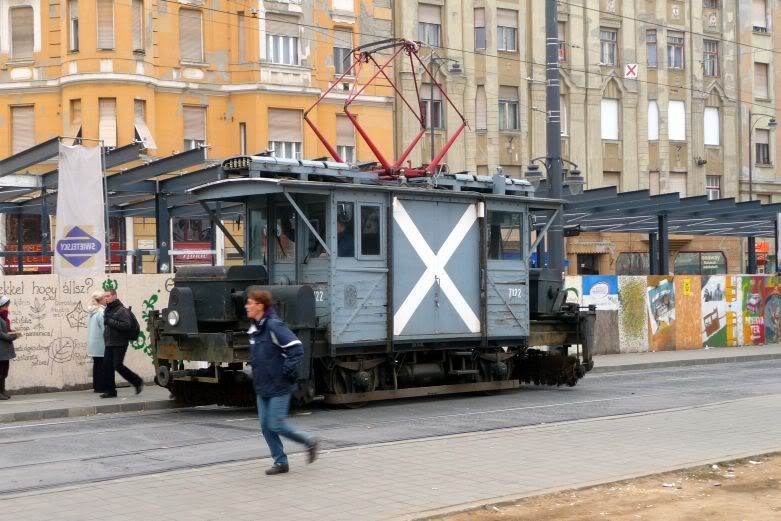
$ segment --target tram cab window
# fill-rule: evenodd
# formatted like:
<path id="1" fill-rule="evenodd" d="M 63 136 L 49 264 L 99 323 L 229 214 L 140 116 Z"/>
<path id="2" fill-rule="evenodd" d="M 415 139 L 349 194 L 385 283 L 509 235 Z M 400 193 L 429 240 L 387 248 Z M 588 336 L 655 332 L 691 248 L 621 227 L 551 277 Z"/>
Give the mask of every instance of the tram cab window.
<path id="1" fill-rule="evenodd" d="M 354 203 L 350 202 L 337 202 L 337 253 L 338 257 L 355 257 L 355 218 Z"/>
<path id="2" fill-rule="evenodd" d="M 296 226 L 296 215 L 294 209 L 290 207 L 276 207 L 276 224 L 274 232 L 275 250 L 274 260 L 284 262 L 293 262 L 295 258 Z"/>
<path id="3" fill-rule="evenodd" d="M 326 237 L 326 202 L 317 202 L 311 203 L 305 206 L 305 214 L 310 223 L 324 241 Z M 315 257 L 325 257 L 327 254 L 321 243 L 317 239 L 313 233 L 307 227 L 307 234 L 308 238 L 307 247 L 307 259 Z"/>
<path id="4" fill-rule="evenodd" d="M 250 213 L 250 237 L 251 243 L 249 253 L 249 260 L 254 263 L 258 263 L 263 265 L 267 265 L 267 249 L 268 245 L 267 224 L 267 217 L 265 208 L 260 209 L 253 209 Z"/>
<path id="5" fill-rule="evenodd" d="M 360 240 L 361 247 L 359 253 L 363 256 L 375 256 L 381 254 L 381 220 L 380 207 L 375 205 L 360 205 L 360 212 L 361 231 Z"/>
<path id="6" fill-rule="evenodd" d="M 494 211 L 488 211 L 488 259 L 493 260 L 520 260 L 522 257 L 522 214 L 514 212 Z"/>

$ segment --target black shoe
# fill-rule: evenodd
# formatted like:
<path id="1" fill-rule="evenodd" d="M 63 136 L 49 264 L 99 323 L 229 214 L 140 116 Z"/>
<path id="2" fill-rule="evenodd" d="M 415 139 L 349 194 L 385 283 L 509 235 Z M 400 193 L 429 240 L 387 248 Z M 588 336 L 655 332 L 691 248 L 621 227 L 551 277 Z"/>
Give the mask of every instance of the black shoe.
<path id="1" fill-rule="evenodd" d="M 139 384 L 135 386 L 136 395 L 140 394 L 142 391 L 144 387 L 144 382 L 142 381 L 141 380 Z"/>
<path id="2" fill-rule="evenodd" d="M 312 443 L 307 449 L 307 463 L 312 463 L 316 460 L 318 455 L 319 441 L 314 439 Z"/>
<path id="3" fill-rule="evenodd" d="M 10 399 L 10 395 L 4 393 L 0 393 L 0 400 L 8 400 Z"/>
<path id="4" fill-rule="evenodd" d="M 289 464 L 274 464 L 273 466 L 265 471 L 265 475 L 274 475 L 281 474 L 289 472 Z"/>
<path id="5" fill-rule="evenodd" d="M 117 393 L 116 392 L 110 393 L 111 392 L 107 392 L 100 395 L 100 398 L 115 398 L 117 397 Z"/>

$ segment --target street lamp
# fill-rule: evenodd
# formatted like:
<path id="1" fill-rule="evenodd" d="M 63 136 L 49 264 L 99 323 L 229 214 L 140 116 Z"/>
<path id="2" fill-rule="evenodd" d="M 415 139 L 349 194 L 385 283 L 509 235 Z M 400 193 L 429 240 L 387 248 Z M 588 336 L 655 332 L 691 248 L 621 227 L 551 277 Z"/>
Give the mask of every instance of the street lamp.
<path id="1" fill-rule="evenodd" d="M 565 159 L 561 159 L 561 161 L 569 164 L 574 168 L 566 171 L 566 175 L 562 182 L 562 186 L 566 187 L 571 195 L 577 195 L 582 193 L 585 180 L 581 173 L 577 164 Z M 529 181 L 536 191 L 544 179 L 547 184 L 547 178 L 543 176 L 536 162 L 542 165 L 546 168 L 546 173 L 548 170 L 548 164 L 542 160 L 546 158 L 539 157 L 531 159 L 527 167 L 525 178 Z"/>
<path id="2" fill-rule="evenodd" d="M 433 121 L 434 91 L 435 82 L 442 63 L 451 62 L 451 66 L 449 72 L 452 75 L 462 75 L 462 70 L 460 64 L 457 60 L 451 58 L 438 56 L 432 49 L 429 61 L 429 66 L 431 70 L 430 96 L 428 106 L 428 111 L 427 118 L 431 133 L 430 140 L 431 138 L 430 162 L 433 164 L 435 156 L 435 129 Z M 443 108 L 443 104 L 440 104 L 440 120 L 444 120 Z M 433 69 L 436 64 L 436 70 Z"/>
<path id="3" fill-rule="evenodd" d="M 750 122 L 749 136 L 749 201 L 753 201 L 753 165 L 752 161 L 753 143 L 753 131 L 755 126 L 761 119 L 766 117 L 769 118 L 768 125 L 768 129 L 771 130 L 778 126 L 775 117 L 765 114 L 753 114 L 749 110 L 749 124 Z M 752 123 L 753 116 L 758 116 L 756 120 Z"/>

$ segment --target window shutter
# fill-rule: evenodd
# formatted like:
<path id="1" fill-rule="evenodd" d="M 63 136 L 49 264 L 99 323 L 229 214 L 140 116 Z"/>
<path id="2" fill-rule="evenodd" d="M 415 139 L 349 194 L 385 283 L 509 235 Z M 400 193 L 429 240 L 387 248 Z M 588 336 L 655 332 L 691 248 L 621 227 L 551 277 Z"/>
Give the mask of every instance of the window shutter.
<path id="1" fill-rule="evenodd" d="M 334 41 L 333 46 L 339 48 L 352 49 L 354 45 L 353 42 L 353 33 L 348 30 L 342 30 L 336 29 L 333 31 L 334 37 Z"/>
<path id="2" fill-rule="evenodd" d="M 206 107 L 186 106 L 183 109 L 184 131 L 184 139 L 189 140 L 206 141 L 206 136 L 205 128 L 206 122 Z"/>
<path id="3" fill-rule="evenodd" d="M 12 125 L 12 153 L 15 154 L 25 150 L 35 145 L 34 126 L 34 106 L 25 106 L 23 107 L 11 107 Z"/>
<path id="4" fill-rule="evenodd" d="M 103 146 L 108 147 L 117 147 L 116 101 L 114 98 L 99 98 L 99 139 L 103 140 Z"/>
<path id="5" fill-rule="evenodd" d="M 418 12 L 419 22 L 441 25 L 441 8 L 436 5 L 423 4 L 419 4 L 418 8 Z"/>
<path id="6" fill-rule="evenodd" d="M 476 130 L 487 130 L 487 98 L 484 85 L 478 85 L 476 93 L 475 108 L 476 112 L 475 117 Z"/>
<path id="7" fill-rule="evenodd" d="M 143 23 L 144 7 L 143 0 L 132 0 L 131 11 L 132 34 L 133 42 L 133 50 L 144 50 Z"/>
<path id="8" fill-rule="evenodd" d="M 669 193 L 679 193 L 681 198 L 687 197 L 687 177 L 686 173 L 671 173 L 669 177 L 668 190 Z"/>
<path id="9" fill-rule="evenodd" d="M 202 15 L 200 11 L 191 9 L 180 9 L 179 13 L 180 25 L 180 45 L 181 59 L 184 61 L 196 62 L 198 63 L 203 61 L 202 28 Z"/>
<path id="10" fill-rule="evenodd" d="M 134 126 L 139 139 L 143 142 L 146 149 L 156 149 L 156 144 L 146 122 L 146 100 L 134 100 Z"/>
<path id="11" fill-rule="evenodd" d="M 485 8 L 474 8 L 474 27 L 485 27 Z"/>
<path id="12" fill-rule="evenodd" d="M 619 140 L 619 99 L 606 98 L 601 100 L 601 135 L 602 139 L 613 140 Z"/>
<path id="13" fill-rule="evenodd" d="M 686 115 L 685 102 L 681 101 L 670 101 L 668 105 L 668 139 L 671 141 L 686 141 Z"/>
<path id="14" fill-rule="evenodd" d="M 31 59 L 33 56 L 33 38 L 34 34 L 33 13 L 32 7 L 18 7 L 11 9 L 12 52 L 12 58 L 16 60 L 23 59 Z"/>
<path id="15" fill-rule="evenodd" d="M 755 130 L 754 142 L 757 144 L 769 144 L 769 130 L 762 129 Z"/>
<path id="16" fill-rule="evenodd" d="M 499 86 L 499 99 L 507 101 L 516 101 L 519 99 L 517 87 L 513 86 Z"/>
<path id="17" fill-rule="evenodd" d="M 768 64 L 755 62 L 754 67 L 755 76 L 754 79 L 754 93 L 755 97 L 764 98 L 768 98 Z"/>
<path id="18" fill-rule="evenodd" d="M 347 116 L 337 116 L 336 121 L 336 144 L 340 146 L 355 146 L 355 131 L 352 123 Z"/>
<path id="19" fill-rule="evenodd" d="M 654 100 L 650 100 L 648 104 L 648 141 L 659 141 L 659 114 L 658 103 Z"/>
<path id="20" fill-rule="evenodd" d="M 505 9 L 497 9 L 497 26 L 516 28 L 518 27 L 518 11 Z"/>
<path id="21" fill-rule="evenodd" d="M 302 133 L 302 113 L 300 110 L 272 109 L 268 110 L 269 134 L 268 141 L 303 142 Z"/>
<path id="22" fill-rule="evenodd" d="M 767 17 L 766 0 L 753 0 L 753 26 L 758 27 L 765 28 L 767 24 Z"/>
<path id="23" fill-rule="evenodd" d="M 299 29 L 298 25 L 299 19 L 294 16 L 289 16 L 273 13 L 266 19 L 266 33 L 272 35 L 281 35 L 295 37 L 299 37 Z"/>
<path id="24" fill-rule="evenodd" d="M 113 0 L 97 0 L 98 49 L 114 49 L 114 9 Z"/>
<path id="25" fill-rule="evenodd" d="M 719 109 L 714 107 L 705 107 L 704 112 L 704 144 L 716 146 L 720 145 L 720 120 Z"/>

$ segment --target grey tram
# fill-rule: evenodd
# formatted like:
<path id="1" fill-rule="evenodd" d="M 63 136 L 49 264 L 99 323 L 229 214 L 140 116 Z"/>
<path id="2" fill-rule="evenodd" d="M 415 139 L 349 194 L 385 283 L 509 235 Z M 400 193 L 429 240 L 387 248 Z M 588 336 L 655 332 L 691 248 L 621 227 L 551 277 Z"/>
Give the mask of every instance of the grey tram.
<path id="1" fill-rule="evenodd" d="M 524 382 L 549 385 L 573 385 L 593 366 L 590 354 L 594 312 L 565 302 L 561 275 L 529 267 L 536 212 L 553 212 L 562 207 L 561 200 L 535 198 L 528 182 L 497 175 L 492 177 L 452 174 L 421 178 L 383 180 L 374 173 L 335 163 L 242 156 L 226 160 L 222 167 L 228 178 L 192 189 L 191 193 L 202 205 L 242 206 L 245 212 L 243 265 L 178 269 L 167 307 L 151 317 L 152 351 L 158 382 L 185 403 L 254 404 L 249 366 L 248 323 L 243 308 L 245 290 L 251 286 L 263 286 L 273 292 L 276 310 L 305 344 L 305 360 L 300 369 L 297 401 L 317 400 L 354 406 L 375 400 L 447 393 L 512 389 Z"/>

